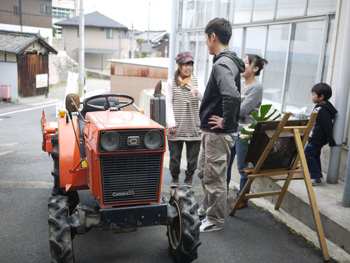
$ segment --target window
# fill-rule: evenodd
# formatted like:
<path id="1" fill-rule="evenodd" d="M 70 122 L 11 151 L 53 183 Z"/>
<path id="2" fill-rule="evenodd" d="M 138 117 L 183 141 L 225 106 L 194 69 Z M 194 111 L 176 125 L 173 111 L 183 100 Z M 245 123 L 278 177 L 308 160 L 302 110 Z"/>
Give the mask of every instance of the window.
<path id="1" fill-rule="evenodd" d="M 270 20 L 274 19 L 275 1 L 277 0 L 260 0 L 258 1 L 254 1 L 253 20 L 252 18 L 253 21 Z"/>
<path id="2" fill-rule="evenodd" d="M 207 0 L 206 3 L 206 5 L 204 5 L 204 10 L 206 10 L 206 19 L 203 26 L 204 28 L 208 22 L 213 19 L 212 15 L 213 11 L 213 0 Z"/>
<path id="3" fill-rule="evenodd" d="M 205 42 L 205 36 L 204 32 L 200 32 L 198 38 L 198 49 L 196 62 L 195 69 L 197 73 L 196 74 L 196 75 L 201 77 L 204 81 L 206 79 L 205 77 L 207 69 L 206 67 L 207 63 L 208 51 Z"/>
<path id="4" fill-rule="evenodd" d="M 205 25 L 205 18 L 206 12 L 205 7 L 206 1 L 204 0 L 199 0 L 196 2 L 195 23 L 195 27 L 204 27 Z M 212 14 L 208 14 L 209 17 Z"/>
<path id="5" fill-rule="evenodd" d="M 179 51 L 179 52 L 186 51 L 188 48 L 189 41 L 188 40 L 188 33 L 184 32 L 186 33 L 181 34 L 180 36 Z"/>
<path id="6" fill-rule="evenodd" d="M 328 68 L 329 62 L 330 50 L 332 43 L 331 31 L 332 32 L 333 32 L 334 26 L 334 16 L 331 17 L 333 18 L 331 18 L 328 30 L 326 48 L 324 56 L 324 61 L 323 65 L 321 82 L 327 82 L 327 78 Z"/>
<path id="7" fill-rule="evenodd" d="M 40 7 L 40 13 L 42 14 L 51 15 L 51 7 L 47 6 L 46 6 L 43 4 L 41 4 Z"/>
<path id="8" fill-rule="evenodd" d="M 237 56 L 240 57 L 242 56 L 241 52 L 243 51 L 241 50 L 242 44 L 242 39 L 243 29 L 241 28 L 236 28 L 232 30 L 232 36 L 230 41 L 229 46 L 232 51 L 236 52 Z"/>
<path id="9" fill-rule="evenodd" d="M 277 15 L 276 13 L 277 18 L 289 17 L 300 16 L 305 16 L 306 0 L 279 0 L 277 3 Z"/>
<path id="10" fill-rule="evenodd" d="M 235 4 L 234 19 L 233 23 L 235 24 L 248 23 L 251 21 L 252 6 L 253 0 L 235 0 Z"/>
<path id="11" fill-rule="evenodd" d="M 40 13 L 45 14 L 46 14 L 46 6 L 42 4 L 40 6 Z"/>
<path id="12" fill-rule="evenodd" d="M 20 14 L 20 10 L 19 6 L 14 6 L 14 14 L 15 16 L 19 16 Z"/>
<path id="13" fill-rule="evenodd" d="M 220 0 L 220 4 L 219 17 L 222 17 L 228 20 L 231 20 L 231 11 L 232 5 L 231 0 Z"/>
<path id="14" fill-rule="evenodd" d="M 281 112 L 292 111 L 294 117 L 303 118 L 309 115 L 313 106 L 310 96 L 310 88 L 317 82 L 326 82 L 332 43 L 332 38 L 337 0 L 214 0 L 179 0 L 179 25 L 176 44 L 176 52 L 190 50 L 193 54 L 195 61 L 195 74 L 206 81 L 210 73 L 212 60 L 205 43 L 204 29 L 214 10 L 219 12 L 219 17 L 224 17 L 233 22 L 232 35 L 229 46 L 240 58 L 246 53 L 252 53 L 260 55 L 267 59 L 268 63 L 258 78 L 264 85 L 263 104 L 271 104 Z"/>
<path id="15" fill-rule="evenodd" d="M 293 26 L 292 35 L 289 54 L 287 74 L 287 79 L 285 89 L 285 94 L 283 104 L 283 112 L 290 111 L 299 115 L 309 116 L 313 108 L 313 104 L 310 97 L 311 95 L 311 87 L 315 84 L 318 67 L 319 56 L 321 44 L 319 39 L 322 39 L 324 21 L 317 21 L 313 22 L 298 23 Z"/>
<path id="16" fill-rule="evenodd" d="M 70 18 L 70 13 L 71 13 L 70 9 L 61 8 L 53 7 L 52 8 L 52 17 L 57 18 L 68 18 L 66 19 Z"/>
<path id="17" fill-rule="evenodd" d="M 113 37 L 113 29 L 111 28 L 107 28 L 106 32 L 107 34 L 107 39 L 112 39 Z"/>
<path id="18" fill-rule="evenodd" d="M 263 104 L 273 104 L 274 108 L 281 110 L 282 97 L 283 91 L 284 77 L 284 73 L 286 62 L 286 56 L 288 49 L 288 37 L 285 37 L 285 31 L 288 35 L 290 24 L 285 24 L 281 25 L 268 26 L 266 50 L 265 57 L 269 64 L 265 66 L 263 70 L 263 79 L 262 83 L 264 88 L 263 97 Z"/>
<path id="19" fill-rule="evenodd" d="M 322 0 L 324 1 L 316 0 L 308 0 L 308 6 L 307 15 L 313 15 L 326 14 L 331 12 L 335 12 L 336 6 L 336 0 Z"/>
<path id="20" fill-rule="evenodd" d="M 192 55 L 195 59 L 196 55 L 196 51 L 197 41 L 197 33 L 190 33 L 188 34 L 189 44 L 189 49 L 188 49 L 192 54 Z"/>
<path id="21" fill-rule="evenodd" d="M 195 1 L 193 0 L 184 0 L 180 2 L 180 7 L 181 19 L 181 23 L 179 26 L 182 28 L 192 28 L 194 27 L 195 11 Z M 202 14 L 197 14 L 196 17 L 199 16 L 203 16 L 203 10 Z"/>
<path id="22" fill-rule="evenodd" d="M 256 54 L 260 56 L 263 54 L 266 32 L 266 28 L 265 26 L 263 27 L 251 27 L 246 29 L 246 33 L 245 46 L 244 53 L 247 53 Z"/>

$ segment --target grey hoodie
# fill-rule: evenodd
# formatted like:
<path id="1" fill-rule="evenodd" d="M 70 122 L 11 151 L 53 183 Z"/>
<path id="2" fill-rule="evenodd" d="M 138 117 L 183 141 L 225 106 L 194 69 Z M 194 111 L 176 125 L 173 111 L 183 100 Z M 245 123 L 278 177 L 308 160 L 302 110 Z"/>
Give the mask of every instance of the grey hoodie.
<path id="1" fill-rule="evenodd" d="M 221 133 L 232 133 L 237 131 L 240 107 L 240 73 L 245 71 L 245 67 L 244 62 L 239 58 L 237 57 L 236 53 L 229 50 L 226 50 L 214 56 L 212 71 L 202 99 L 200 110 L 201 129 L 205 131 L 209 131 Z M 208 123 L 210 115 L 216 115 L 223 118 L 222 124 L 224 129 L 217 129 L 211 130 L 212 125 Z"/>

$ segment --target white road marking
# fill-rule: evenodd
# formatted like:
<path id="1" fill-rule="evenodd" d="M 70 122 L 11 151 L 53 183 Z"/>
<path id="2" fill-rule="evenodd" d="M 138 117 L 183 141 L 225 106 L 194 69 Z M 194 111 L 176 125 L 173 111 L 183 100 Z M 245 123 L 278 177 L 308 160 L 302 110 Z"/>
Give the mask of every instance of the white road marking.
<path id="1" fill-rule="evenodd" d="M 0 144 L 0 147 L 10 147 L 15 145 L 19 143 L 18 142 L 14 142 L 12 143 Z"/>
<path id="2" fill-rule="evenodd" d="M 0 156 L 1 156 L 14 152 L 12 151 L 7 151 L 3 152 L 0 152 Z"/>
<path id="3" fill-rule="evenodd" d="M 47 107 L 54 106 L 57 104 L 55 103 L 51 104 L 50 104 L 39 106 L 26 109 L 14 111 L 0 114 L 0 116 L 3 116 L 17 113 L 24 112 L 28 111 L 42 108 Z"/>

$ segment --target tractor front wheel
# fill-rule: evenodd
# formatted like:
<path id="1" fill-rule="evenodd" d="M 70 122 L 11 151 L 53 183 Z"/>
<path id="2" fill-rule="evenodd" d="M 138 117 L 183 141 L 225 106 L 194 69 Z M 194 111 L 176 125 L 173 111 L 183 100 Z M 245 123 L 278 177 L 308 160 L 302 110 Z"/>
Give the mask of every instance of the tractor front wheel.
<path id="1" fill-rule="evenodd" d="M 73 246 L 71 234 L 71 229 L 69 223 L 69 212 L 68 197 L 59 195 L 49 198 L 48 211 L 49 236 L 50 250 L 51 254 L 52 262 L 63 263 L 73 263 L 74 261 Z"/>
<path id="2" fill-rule="evenodd" d="M 169 202 L 171 206 L 175 207 L 178 213 L 178 217 L 174 218 L 173 223 L 168 226 L 167 233 L 169 244 L 169 250 L 171 256 L 175 262 L 191 262 L 198 257 L 197 249 L 201 243 L 199 240 L 199 228 L 201 224 L 198 214 L 198 210 L 199 206 L 194 197 L 194 192 L 185 187 L 180 187 L 171 190 L 171 197 Z"/>

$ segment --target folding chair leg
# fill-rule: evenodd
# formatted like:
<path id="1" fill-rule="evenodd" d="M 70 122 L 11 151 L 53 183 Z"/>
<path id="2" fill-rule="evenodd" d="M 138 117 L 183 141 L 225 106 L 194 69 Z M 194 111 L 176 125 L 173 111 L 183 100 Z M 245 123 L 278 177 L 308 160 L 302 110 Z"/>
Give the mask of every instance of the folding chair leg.
<path id="1" fill-rule="evenodd" d="M 288 188 L 293 176 L 293 173 L 289 173 L 287 177 L 283 186 L 281 195 L 279 197 L 275 206 L 275 210 L 278 210 L 279 209 L 284 198 Z"/>

